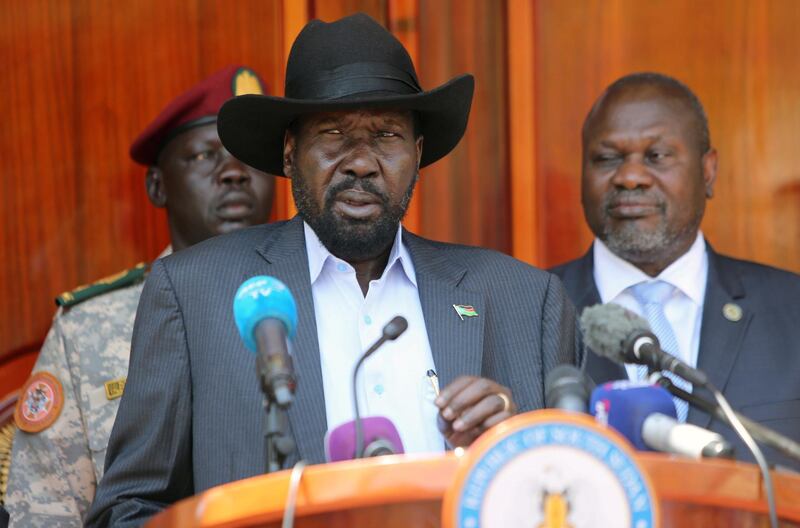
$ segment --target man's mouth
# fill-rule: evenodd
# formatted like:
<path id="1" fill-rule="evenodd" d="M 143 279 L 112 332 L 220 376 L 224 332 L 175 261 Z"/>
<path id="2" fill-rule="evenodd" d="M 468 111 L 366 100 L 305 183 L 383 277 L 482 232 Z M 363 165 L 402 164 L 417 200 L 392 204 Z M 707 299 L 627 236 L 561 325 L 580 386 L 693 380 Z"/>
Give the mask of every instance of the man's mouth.
<path id="1" fill-rule="evenodd" d="M 337 214 L 348 217 L 361 220 L 370 218 L 380 214 L 382 207 L 382 203 L 379 197 L 371 193 L 354 189 L 351 189 L 340 192 L 335 196 L 333 204 L 333 209 Z"/>
<path id="2" fill-rule="evenodd" d="M 247 219 L 252 212 L 253 208 L 252 200 L 249 196 L 242 193 L 236 193 L 225 197 L 217 208 L 217 215 L 224 220 L 233 222 L 240 221 Z"/>
<path id="3" fill-rule="evenodd" d="M 660 203 L 649 200 L 614 200 L 607 205 L 606 209 L 608 213 L 612 218 L 623 219 L 633 219 L 647 217 L 660 214 L 664 211 Z"/>

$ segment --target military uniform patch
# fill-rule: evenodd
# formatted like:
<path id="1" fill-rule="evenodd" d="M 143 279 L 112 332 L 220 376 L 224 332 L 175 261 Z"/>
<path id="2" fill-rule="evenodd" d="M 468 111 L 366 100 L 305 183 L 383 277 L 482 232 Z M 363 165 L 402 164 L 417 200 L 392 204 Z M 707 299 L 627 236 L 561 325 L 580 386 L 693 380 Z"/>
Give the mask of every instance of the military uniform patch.
<path id="1" fill-rule="evenodd" d="M 42 370 L 32 375 L 26 383 L 21 391 L 14 415 L 16 425 L 23 431 L 30 433 L 38 433 L 53 424 L 60 414 L 64 401 L 63 387 L 57 378 L 48 372 Z"/>
<path id="2" fill-rule="evenodd" d="M 104 383 L 105 391 L 106 396 L 107 400 L 112 400 L 121 397 L 123 393 L 126 381 L 125 377 L 117 379 L 108 381 Z"/>

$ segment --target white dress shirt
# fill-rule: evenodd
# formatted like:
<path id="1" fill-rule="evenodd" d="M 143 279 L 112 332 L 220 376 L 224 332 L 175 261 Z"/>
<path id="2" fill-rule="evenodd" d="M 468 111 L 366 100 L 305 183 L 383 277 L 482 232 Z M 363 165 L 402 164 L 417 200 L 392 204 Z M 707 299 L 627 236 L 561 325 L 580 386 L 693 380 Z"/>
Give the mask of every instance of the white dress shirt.
<path id="1" fill-rule="evenodd" d="M 352 395 L 352 373 L 359 356 L 381 336 L 384 325 L 397 315 L 402 315 L 408 322 L 408 329 L 397 340 L 387 342 L 363 364 L 357 381 L 360 416 L 383 416 L 389 418 L 398 429 L 406 453 L 444 451 L 444 439 L 436 425 L 438 409 L 433 402 L 435 395 L 426 371 L 435 368 L 418 293 L 415 270 L 411 257 L 403 243 L 399 227 L 386 267 L 380 279 L 371 281 L 365 297 L 357 281 L 354 268 L 348 263 L 332 255 L 320 241 L 312 229 L 306 224 L 304 229 L 319 345 L 328 430 L 354 418 Z"/>
<path id="2" fill-rule="evenodd" d="M 602 303 L 612 302 L 643 316 L 642 308 L 627 288 L 645 281 L 660 280 L 668 283 L 677 288 L 671 298 L 667 300 L 664 306 L 665 315 L 673 329 L 679 348 L 679 358 L 688 364 L 696 367 L 699 347 L 703 307 L 707 281 L 708 261 L 705 242 L 702 233 L 698 232 L 697 238 L 688 251 L 665 269 L 656 277 L 650 277 L 638 268 L 611 252 L 602 241 L 595 239 L 593 248 L 594 266 L 594 278 Z M 637 365 L 625 364 L 627 372 L 631 380 L 638 380 Z"/>

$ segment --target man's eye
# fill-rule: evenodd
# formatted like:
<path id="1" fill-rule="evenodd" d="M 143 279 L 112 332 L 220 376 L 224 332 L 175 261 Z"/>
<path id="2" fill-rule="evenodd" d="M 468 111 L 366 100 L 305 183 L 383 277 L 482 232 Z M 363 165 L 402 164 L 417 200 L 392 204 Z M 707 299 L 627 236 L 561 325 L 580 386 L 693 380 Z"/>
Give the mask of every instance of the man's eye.
<path id="1" fill-rule="evenodd" d="M 592 159 L 593 163 L 600 164 L 604 164 L 612 162 L 618 159 L 620 157 L 616 154 L 608 153 L 601 153 L 593 156 Z"/>
<path id="2" fill-rule="evenodd" d="M 378 137 L 385 138 L 397 137 L 400 135 L 396 133 L 391 131 L 379 131 L 377 134 Z"/>
<path id="3" fill-rule="evenodd" d="M 334 129 L 336 128 L 332 129 L 328 129 L 323 131 L 324 134 L 329 135 L 341 135 L 342 133 L 340 129 Z"/>
<path id="4" fill-rule="evenodd" d="M 647 153 L 647 159 L 652 162 L 659 163 L 666 161 L 670 156 L 669 152 L 663 151 L 651 151 Z"/>
<path id="5" fill-rule="evenodd" d="M 212 159 L 215 155 L 215 151 L 211 150 L 205 150 L 207 151 L 202 151 L 194 154 L 189 157 L 189 161 L 194 162 L 199 162 L 206 161 Z"/>

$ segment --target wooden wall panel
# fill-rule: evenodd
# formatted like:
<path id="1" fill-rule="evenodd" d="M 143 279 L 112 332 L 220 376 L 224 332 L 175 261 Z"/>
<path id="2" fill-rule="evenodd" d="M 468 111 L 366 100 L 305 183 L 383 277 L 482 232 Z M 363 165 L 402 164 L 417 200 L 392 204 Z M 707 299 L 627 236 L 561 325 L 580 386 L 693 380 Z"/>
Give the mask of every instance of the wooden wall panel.
<path id="1" fill-rule="evenodd" d="M 545 249 L 543 264 L 552 265 L 583 253 L 591 239 L 580 209 L 580 127 L 588 108 L 606 85 L 626 73 L 646 70 L 663 72 L 685 81 L 703 101 L 709 117 L 712 141 L 720 153 L 720 167 L 715 198 L 710 202 L 702 229 L 719 251 L 800 271 L 800 174 L 793 159 L 800 128 L 800 74 L 797 68 L 797 51 L 800 47 L 800 4 L 792 0 L 757 2 L 746 0 L 726 0 L 699 2 L 692 0 L 609 0 L 601 2 L 548 2 L 536 2 L 535 27 L 537 135 L 537 177 L 543 188 L 541 207 L 546 211 L 542 233 Z"/>
<path id="2" fill-rule="evenodd" d="M 476 78 L 476 89 L 467 131 L 464 138 L 449 156 L 422 171 L 421 234 L 436 239 L 488 247 L 506 252 L 511 252 L 507 128 L 505 44 L 505 6 L 503 2 L 443 0 L 420 0 L 419 31 L 419 56 L 418 71 L 423 88 L 428 89 L 439 85 L 462 73 L 473 73 Z"/>
<path id="3" fill-rule="evenodd" d="M 0 295 L 6 302 L 0 304 L 0 355 L 33 348 L 43 339 L 54 310 L 53 297 L 62 291 L 99 278 L 157 255 L 168 242 L 164 213 L 151 207 L 144 192 L 144 169 L 128 159 L 129 144 L 169 100 L 205 76 L 230 63 L 245 63 L 260 72 L 272 90 L 283 86 L 282 5 L 280 0 L 239 0 L 233 10 L 225 0 L 147 0 L 128 2 L 38 0 L 30 2 L 7 2 L 0 23 L 0 53 L 5 73 L 0 78 L 0 108 L 8 119 L 0 134 L 0 152 L 3 157 L 0 242 Z"/>
<path id="4" fill-rule="evenodd" d="M 424 170 L 408 223 L 424 236 L 496 248 L 546 266 L 580 255 L 591 239 L 579 208 L 580 126 L 588 107 L 606 85 L 619 76 L 636 70 L 659 70 L 685 80 L 705 102 L 721 163 L 719 182 L 704 225 L 710 240 L 722 251 L 800 271 L 800 175 L 793 156 L 800 131 L 800 77 L 796 65 L 800 39 L 800 3 L 793 0 L 754 2 L 747 0 L 603 0 L 549 1 L 425 0 L 145 0 L 127 2 L 32 0 L 5 3 L 0 25 L 0 55 L 5 72 L 0 78 L 0 107 L 8 122 L 0 131 L 0 153 L 4 162 L 0 200 L 0 297 L 0 354 L 37 347 L 50 322 L 55 294 L 155 256 L 168 241 L 163 214 L 148 204 L 143 187 L 144 170 L 127 159 L 129 143 L 170 98 L 228 62 L 244 62 L 262 73 L 273 93 L 282 94 L 284 62 L 295 34 L 310 16 L 331 20 L 358 11 L 366 11 L 410 43 L 423 88 L 432 88 L 463 72 L 475 73 L 477 86 L 466 138 L 449 157 Z M 289 186 L 280 181 L 273 219 L 293 215 Z"/>

